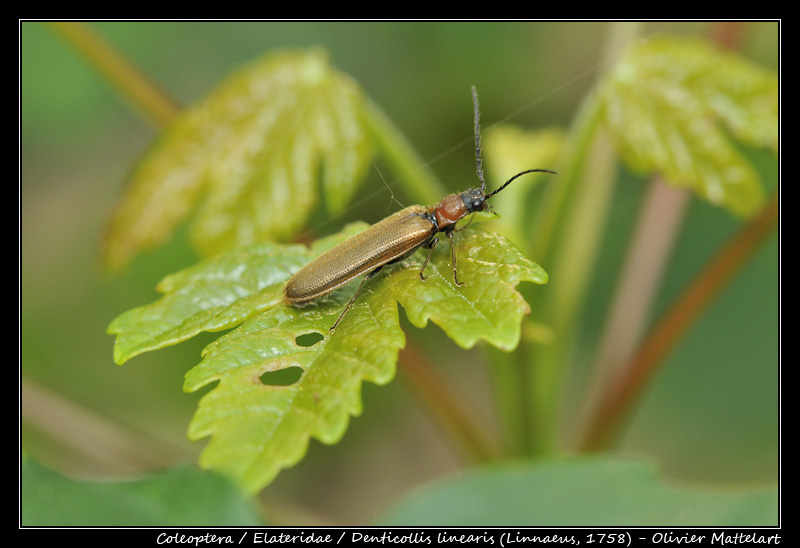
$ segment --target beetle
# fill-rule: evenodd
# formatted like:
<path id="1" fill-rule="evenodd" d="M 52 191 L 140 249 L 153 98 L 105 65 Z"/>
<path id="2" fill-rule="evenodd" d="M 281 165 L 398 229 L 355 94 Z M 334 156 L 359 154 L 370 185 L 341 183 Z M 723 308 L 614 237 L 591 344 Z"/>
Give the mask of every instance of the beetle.
<path id="1" fill-rule="evenodd" d="M 458 221 L 475 212 L 492 210 L 487 200 L 507 187 L 512 181 L 525 174 L 536 172 L 556 173 L 545 169 L 529 169 L 516 174 L 495 190 L 486 195 L 481 154 L 479 112 L 477 93 L 473 85 L 474 124 L 476 171 L 480 186 L 444 197 L 437 205 L 428 207 L 419 205 L 413 205 L 393 214 L 324 253 L 291 276 L 284 288 L 284 300 L 287 305 L 303 306 L 341 287 L 360 275 L 365 274 L 353 296 L 329 330 L 334 330 L 351 307 L 366 281 L 376 275 L 383 266 L 403 260 L 422 247 L 430 249 L 419 273 L 421 279 L 425 281 L 424 271 L 439 240 L 437 234 L 442 231 L 450 241 L 454 282 L 458 287 L 463 285 L 458 279 L 453 233 Z"/>

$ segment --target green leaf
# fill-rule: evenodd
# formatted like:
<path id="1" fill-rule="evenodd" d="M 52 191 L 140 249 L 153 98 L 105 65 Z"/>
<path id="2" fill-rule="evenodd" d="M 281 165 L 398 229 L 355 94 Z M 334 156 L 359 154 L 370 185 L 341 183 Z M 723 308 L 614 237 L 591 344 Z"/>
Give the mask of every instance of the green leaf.
<path id="1" fill-rule="evenodd" d="M 20 467 L 20 522 L 22 526 L 148 526 L 153 527 L 176 526 L 259 526 L 263 525 L 251 501 L 244 499 L 234 485 L 223 477 L 186 466 L 175 468 L 146 477 L 128 481 L 82 481 L 71 479 L 24 457 Z"/>
<path id="2" fill-rule="evenodd" d="M 104 244 L 104 262 L 111 270 L 123 267 L 140 251 L 165 242 L 179 223 L 194 214 L 189 234 L 197 250 L 206 255 L 260 241 L 289 238 L 302 226 L 318 201 L 317 180 L 320 169 L 326 207 L 335 214 L 348 203 L 372 158 L 371 141 L 363 119 L 364 100 L 361 90 L 350 78 L 331 67 L 323 50 L 272 53 L 233 74 L 204 100 L 180 114 L 137 166 L 126 194 L 111 220 Z"/>
<path id="3" fill-rule="evenodd" d="M 157 286 L 157 290 L 165 295 L 153 303 L 127 311 L 113 320 L 108 329 L 109 334 L 117 335 L 114 350 L 115 363 L 121 364 L 138 354 L 176 344 L 189 339 L 203 331 L 214 332 L 233 328 L 260 312 L 283 305 L 282 290 L 290 274 L 305 265 L 310 259 L 367 227 L 364 223 L 353 223 L 338 234 L 318 240 L 310 249 L 302 245 L 277 244 L 269 243 L 257 244 L 216 256 L 164 278 Z"/>
<path id="4" fill-rule="evenodd" d="M 215 332 L 235 327 L 254 315 L 283 303 L 281 292 L 290 271 L 298 269 L 308 261 L 308 250 L 304 246 L 303 245 L 257 244 L 204 261 L 195 266 L 166 277 L 156 287 L 165 296 L 150 304 L 127 311 L 113 320 L 108 329 L 108 333 L 117 335 L 114 351 L 114 360 L 120 364 L 141 353 L 172 345 L 191 338 L 203 331 Z"/>
<path id="5" fill-rule="evenodd" d="M 183 389 L 193 392 L 214 382 L 219 383 L 202 399 L 188 431 L 192 439 L 212 437 L 201 458 L 201 466 L 222 470 L 250 493 L 268 484 L 282 468 L 292 466 L 304 456 L 311 436 L 325 443 L 337 443 L 346 429 L 350 416 L 361 413 L 360 386 L 363 380 L 383 385 L 393 379 L 399 349 L 406 343 L 399 322 L 397 302 L 401 302 L 412 324 L 422 327 L 431 319 L 461 346 L 470 347 L 480 339 L 510 351 L 519 342 L 521 319 L 530 309 L 514 288 L 520 281 L 547 282 L 547 274 L 500 235 L 471 230 L 456 234 L 459 278 L 466 286 L 454 286 L 448 241 L 436 249 L 422 282 L 418 276 L 424 253 L 390 266 L 368 282 L 335 331 L 329 330 L 357 288 L 356 281 L 301 309 L 283 305 L 281 290 L 290 272 L 367 225 L 356 223 L 341 233 L 321 240 L 310 248 L 259 243 L 240 252 L 230 252 L 167 278 L 158 287 L 167 294 L 153 304 L 124 313 L 111 324 L 109 331 L 117 334 L 115 357 L 120 363 L 136 354 L 185 340 L 203 330 L 232 329 L 237 322 L 245 322 L 205 348 L 202 362 L 188 372 Z M 300 374 L 294 382 L 274 381 L 271 374 L 295 370 Z"/>
<path id="6" fill-rule="evenodd" d="M 635 169 L 649 173 L 659 173 L 671 184 L 691 187 L 697 195 L 740 216 L 749 216 L 761 209 L 765 194 L 757 172 L 731 142 L 730 136 L 749 146 L 762 147 L 778 151 L 778 76 L 733 54 L 722 51 L 701 40 L 665 38 L 645 41 L 630 49 L 600 88 L 608 130 L 627 163 Z"/>
<path id="7" fill-rule="evenodd" d="M 586 526 L 773 526 L 779 523 L 780 508 L 777 488 L 745 489 L 714 489 L 679 485 L 660 477 L 653 466 L 630 460 L 591 457 L 530 463 L 508 463 L 473 469 L 459 477 L 432 485 L 411 494 L 376 521 L 381 526 L 541 526 L 565 527 Z"/>
<path id="8" fill-rule="evenodd" d="M 530 313 L 530 307 L 514 288 L 520 281 L 527 281 L 542 284 L 548 283 L 548 275 L 539 265 L 523 256 L 513 244 L 497 234 L 467 229 L 455 238 L 459 282 L 466 284 L 459 288 L 454 284 L 449 245 L 445 243 L 439 245 L 424 274 L 430 278 L 424 283 L 420 283 L 419 274 L 423 257 L 418 253 L 418 261 L 408 261 L 400 268 L 395 269 L 386 279 L 391 291 L 403 307 L 411 323 L 420 328 L 425 326 L 428 320 L 432 320 L 444 330 L 451 339 L 464 348 L 471 348 L 480 338 L 503 350 L 511 351 L 519 342 L 522 317 Z"/>
<path id="9" fill-rule="evenodd" d="M 201 455 L 200 466 L 222 470 L 248 492 L 255 492 L 270 482 L 280 470 L 293 465 L 303 458 L 311 436 L 327 444 L 338 443 L 346 430 L 350 415 L 359 415 L 362 410 L 360 387 L 363 381 L 386 385 L 393 377 L 399 349 L 405 344 L 405 338 L 399 326 L 396 308 L 389 293 L 373 294 L 369 302 L 374 309 L 361 313 L 365 305 L 329 334 L 327 329 L 335 320 L 339 311 L 327 306 L 328 313 L 299 313 L 285 307 L 254 318 L 206 348 L 203 361 L 186 375 L 185 390 L 194 391 L 214 381 L 219 381 L 218 385 L 202 399 L 189 427 L 190 439 L 213 437 Z M 299 381 L 289 385 L 269 385 L 263 374 L 298 367 L 302 372 Z M 315 333 L 322 335 L 322 339 L 310 347 L 299 344 L 298 337 Z"/>

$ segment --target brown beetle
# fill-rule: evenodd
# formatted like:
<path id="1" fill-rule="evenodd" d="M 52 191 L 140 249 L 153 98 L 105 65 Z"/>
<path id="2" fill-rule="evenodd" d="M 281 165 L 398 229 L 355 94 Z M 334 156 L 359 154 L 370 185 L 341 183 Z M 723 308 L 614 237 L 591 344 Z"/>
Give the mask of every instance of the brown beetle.
<path id="1" fill-rule="evenodd" d="M 425 280 L 424 271 L 439 240 L 436 234 L 443 231 L 450 240 L 454 281 L 459 287 L 463 284 L 458 281 L 455 249 L 453 243 L 453 232 L 458 221 L 475 212 L 491 210 L 487 200 L 502 190 L 514 180 L 524 174 L 535 172 L 556 173 L 546 169 L 531 169 L 516 174 L 490 194 L 486 194 L 481 158 L 479 112 L 477 93 L 473 85 L 475 147 L 477 171 L 480 187 L 446 196 L 437 205 L 430 207 L 416 205 L 408 207 L 384 219 L 319 256 L 293 275 L 284 287 L 285 303 L 291 305 L 302 306 L 337 289 L 362 274 L 366 274 L 350 301 L 330 329 L 335 329 L 354 302 L 366 280 L 377 274 L 383 266 L 405 259 L 423 246 L 430 250 L 420 271 L 420 279 Z"/>

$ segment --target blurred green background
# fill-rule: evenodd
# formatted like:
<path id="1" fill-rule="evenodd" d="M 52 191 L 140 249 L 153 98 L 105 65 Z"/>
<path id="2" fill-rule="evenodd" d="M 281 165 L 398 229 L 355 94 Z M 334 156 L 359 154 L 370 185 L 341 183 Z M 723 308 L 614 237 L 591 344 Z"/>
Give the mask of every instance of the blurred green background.
<path id="1" fill-rule="evenodd" d="M 109 280 L 101 273 L 96 254 L 108 215 L 123 191 L 126 175 L 160 130 L 119 95 L 45 22 L 20 23 L 20 293 L 21 449 L 45 464 L 75 477 L 125 477 L 195 459 L 204 443 L 189 443 L 185 431 L 200 395 L 181 392 L 184 373 L 199 361 L 200 351 L 214 336 L 202 336 L 176 347 L 140 356 L 120 368 L 112 362 L 113 338 L 105 334 L 109 322 L 121 312 L 156 299 L 155 285 L 161 277 L 196 261 L 181 233 L 166 247 L 143 256 L 123 275 Z M 602 22 L 524 23 L 431 23 L 95 22 L 88 24 L 183 106 L 204 96 L 233 69 L 267 51 L 281 48 L 321 46 L 330 51 L 332 63 L 360 83 L 368 96 L 384 109 L 442 181 L 456 191 L 474 184 L 470 85 L 480 90 L 483 128 L 502 120 L 528 128 L 569 125 L 581 101 L 610 60 L 600 57 L 616 24 Z M 660 371 L 623 440 L 621 452 L 651 459 L 676 480 L 716 484 L 761 484 L 777 480 L 779 471 L 780 291 L 779 240 L 777 233 L 712 307 Z M 401 378 L 386 387 L 364 386 L 364 416 L 354 419 L 342 443 L 331 448 L 312 441 L 308 457 L 297 467 L 283 472 L 261 497 L 267 508 L 289 520 L 322 523 L 364 523 L 403 492 L 459 468 L 460 457 Z M 623 171 L 586 311 L 582 341 L 594 342 L 644 188 L 643 181 Z M 657 305 L 660 310 L 739 224 L 726 213 L 695 200 L 691 207 Z M 489 378 L 478 351 L 462 352 L 432 327 L 414 334 L 481 420 L 492 425 Z M 377 221 L 392 203 L 376 169 L 363 185 L 363 200 L 333 225 L 321 213 L 313 222 L 314 231 L 325 235 L 349 220 Z M 779 24 L 746 22 L 740 48 L 747 58 L 776 71 L 779 66 Z M 586 376 L 579 347 L 564 394 L 565 431 L 579 402 Z M 642 26 L 641 34 L 709 35 L 709 23 L 652 23 Z M 777 163 L 766 158 L 761 168 L 777 182 Z"/>

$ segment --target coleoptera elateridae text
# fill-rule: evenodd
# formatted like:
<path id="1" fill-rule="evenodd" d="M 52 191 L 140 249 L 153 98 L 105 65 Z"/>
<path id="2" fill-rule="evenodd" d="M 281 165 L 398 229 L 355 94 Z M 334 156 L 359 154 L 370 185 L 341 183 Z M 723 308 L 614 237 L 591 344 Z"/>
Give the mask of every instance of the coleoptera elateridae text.
<path id="1" fill-rule="evenodd" d="M 498 188 L 487 195 L 482 166 L 480 139 L 479 108 L 476 89 L 473 85 L 474 124 L 476 169 L 480 186 L 461 193 L 448 195 L 436 205 L 431 207 L 416 205 L 408 207 L 388 217 L 319 256 L 293 275 L 284 288 L 285 304 L 301 306 L 333 291 L 361 275 L 365 275 L 353 296 L 330 329 L 335 329 L 354 302 L 366 280 L 377 274 L 384 265 L 402 260 L 423 246 L 430 250 L 420 271 L 420 279 L 425 280 L 424 271 L 427 266 L 434 248 L 439 240 L 436 234 L 443 231 L 450 240 L 454 282 L 459 286 L 463 285 L 458 281 L 455 248 L 453 244 L 453 232 L 459 220 L 475 212 L 491 210 L 487 200 L 505 188 L 513 181 L 522 175 L 534 172 L 556 173 L 545 169 L 530 169 L 516 174 Z"/>

